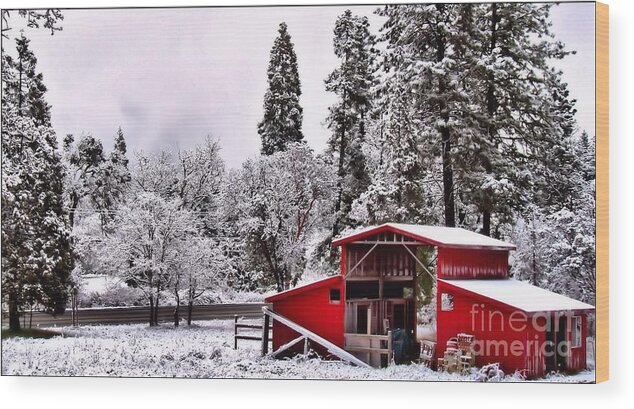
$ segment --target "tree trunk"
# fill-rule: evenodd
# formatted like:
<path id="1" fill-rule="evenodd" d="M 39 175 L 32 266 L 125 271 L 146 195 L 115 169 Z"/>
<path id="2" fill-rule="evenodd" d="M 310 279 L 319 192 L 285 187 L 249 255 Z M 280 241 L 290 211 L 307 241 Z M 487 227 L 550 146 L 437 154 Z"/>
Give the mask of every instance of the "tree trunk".
<path id="1" fill-rule="evenodd" d="M 179 304 L 177 301 L 177 303 L 174 310 L 174 326 L 177 327 L 179 326 L 179 322 L 180 318 L 179 313 Z"/>
<path id="2" fill-rule="evenodd" d="M 443 186 L 444 211 L 445 219 L 445 226 L 450 227 L 455 227 L 455 203 L 453 187 L 453 172 L 451 160 L 451 143 L 449 129 L 445 127 L 441 128 L 442 146 Z"/>
<path id="3" fill-rule="evenodd" d="M 190 326 L 192 325 L 193 305 L 193 300 L 190 299 L 188 302 L 187 317 L 187 325 Z"/>
<path id="4" fill-rule="evenodd" d="M 343 180 L 345 176 L 345 154 L 347 143 L 346 139 L 345 116 L 340 124 L 340 139 L 339 152 L 338 169 L 337 192 L 337 199 L 335 203 L 335 221 L 333 227 L 332 234 L 333 238 L 338 235 L 341 227 L 341 220 L 342 218 L 340 214 L 343 197 Z M 346 91 L 344 88 L 342 99 L 344 106 L 344 113 L 345 111 Z"/>
<path id="5" fill-rule="evenodd" d="M 175 297 L 176 305 L 174 311 L 174 326 L 177 327 L 179 326 L 180 316 L 179 312 L 180 313 L 179 309 L 180 305 L 180 298 L 178 292 L 179 291 L 175 291 Z"/>
<path id="6" fill-rule="evenodd" d="M 154 299 L 151 295 L 149 300 L 150 302 L 150 307 L 149 324 L 150 326 L 154 326 Z"/>
<path id="7" fill-rule="evenodd" d="M 154 326 L 158 326 L 159 305 L 159 294 L 157 294 L 155 301 L 155 307 L 153 324 Z"/>
<path id="8" fill-rule="evenodd" d="M 455 203 L 453 181 L 453 173 L 451 147 L 452 149 L 450 130 L 447 125 L 449 121 L 449 108 L 447 103 L 445 94 L 447 90 L 446 78 L 440 76 L 438 83 L 439 103 L 440 117 L 444 123 L 439 130 L 441 135 L 442 151 L 443 196 L 445 222 L 445 226 L 450 227 L 455 227 Z M 443 62 L 446 50 L 446 42 L 444 36 L 440 33 L 438 33 L 436 45 L 437 46 L 436 53 L 437 62 Z M 440 12 L 444 12 L 444 4 L 437 4 L 436 6 Z"/>
<path id="9" fill-rule="evenodd" d="M 10 294 L 8 302 L 9 314 L 9 330 L 15 332 L 20 331 L 21 327 L 19 319 L 19 310 L 17 300 L 14 295 Z"/>
<path id="10" fill-rule="evenodd" d="M 493 122 L 493 118 L 497 109 L 497 101 L 495 95 L 495 78 L 492 72 L 489 72 L 487 80 L 487 95 L 486 99 L 489 124 L 488 125 L 488 136 L 493 145 L 494 136 L 496 131 Z M 493 200 L 492 196 L 493 194 L 490 189 L 483 190 L 483 201 L 482 205 L 483 219 L 482 234 L 489 236 L 491 235 L 491 211 Z M 497 6 L 494 2 L 491 6 L 491 26 L 490 24 L 491 34 L 490 51 L 492 54 L 497 45 Z M 493 169 L 489 158 L 483 156 L 483 162 L 486 173 L 491 174 Z"/>

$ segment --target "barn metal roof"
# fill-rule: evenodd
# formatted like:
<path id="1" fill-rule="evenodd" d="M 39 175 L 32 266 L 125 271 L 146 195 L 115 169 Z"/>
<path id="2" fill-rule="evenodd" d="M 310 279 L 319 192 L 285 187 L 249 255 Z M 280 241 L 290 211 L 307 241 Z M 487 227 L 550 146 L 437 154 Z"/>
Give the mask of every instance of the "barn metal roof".
<path id="1" fill-rule="evenodd" d="M 439 279 L 438 281 L 499 302 L 526 312 L 559 311 L 582 310 L 594 310 L 593 306 L 565 296 L 534 286 L 530 284 L 512 279 L 496 279 L 480 280 L 476 279 L 456 280 L 447 280 Z"/>
<path id="2" fill-rule="evenodd" d="M 388 231 L 401 234 L 432 245 L 445 247 L 484 248 L 490 248 L 510 250 L 516 249 L 513 244 L 460 228 L 409 224 L 391 223 L 386 223 L 382 225 L 368 227 L 333 241 L 333 246 L 337 246 L 362 239 L 375 234 Z"/>

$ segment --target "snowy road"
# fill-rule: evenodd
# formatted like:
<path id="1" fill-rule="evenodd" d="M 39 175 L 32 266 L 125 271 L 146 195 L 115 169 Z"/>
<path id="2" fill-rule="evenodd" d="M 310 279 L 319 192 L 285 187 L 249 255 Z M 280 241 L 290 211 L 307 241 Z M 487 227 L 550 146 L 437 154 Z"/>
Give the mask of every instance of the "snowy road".
<path id="1" fill-rule="evenodd" d="M 122 324 L 143 323 L 149 321 L 149 307 L 122 307 L 118 308 L 102 308 L 80 309 L 79 314 L 79 324 Z M 256 303 L 239 303 L 235 304 L 219 304 L 194 306 L 193 320 L 230 319 L 236 315 L 255 318 L 262 316 L 262 307 L 266 304 Z M 55 316 L 39 312 L 33 313 L 32 326 L 62 326 L 71 325 L 71 313 L 69 309 L 63 314 Z M 168 322 L 173 320 L 174 306 L 161 306 L 159 310 L 159 321 Z M 180 313 L 181 321 L 187 318 L 187 306 L 181 306 Z M 7 319 L 3 315 L 2 322 L 3 326 L 9 325 Z M 29 316 L 27 314 L 26 321 L 28 327 Z"/>

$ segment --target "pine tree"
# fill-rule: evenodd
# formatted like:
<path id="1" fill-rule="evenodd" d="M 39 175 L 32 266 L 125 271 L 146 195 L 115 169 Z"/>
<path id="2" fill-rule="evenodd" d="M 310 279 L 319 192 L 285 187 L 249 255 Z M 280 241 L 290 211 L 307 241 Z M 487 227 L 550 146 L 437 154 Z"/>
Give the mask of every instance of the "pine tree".
<path id="1" fill-rule="evenodd" d="M 2 167 L 2 284 L 3 294 L 8 305 L 10 330 L 20 330 L 19 311 L 23 306 L 38 303 L 52 313 L 63 312 L 66 303 L 68 278 L 73 266 L 73 261 L 67 217 L 63 208 L 63 186 L 64 172 L 57 146 L 56 135 L 50 127 L 47 104 L 43 99 L 45 88 L 41 83 L 41 74 L 35 74 L 35 58 L 28 49 L 28 41 L 23 37 L 17 41 L 19 57 L 16 63 L 3 54 L 2 152 L 3 156 Z"/>
<path id="2" fill-rule="evenodd" d="M 568 135 L 574 102 L 567 100 L 565 86 L 560 79 L 561 74 L 550 66 L 552 60 L 564 58 L 568 53 L 561 42 L 555 40 L 550 30 L 549 13 L 551 5 L 524 3 L 480 4 L 473 9 L 474 26 L 471 38 L 473 51 L 466 61 L 472 69 L 464 85 L 474 109 L 464 113 L 481 129 L 472 136 L 473 153 L 478 160 L 470 182 L 471 200 L 476 204 L 482 215 L 481 232 L 491 236 L 495 217 L 498 224 L 512 219 L 512 212 L 527 204 L 526 193 L 536 181 L 531 178 L 532 170 L 546 162 L 546 155 Z"/>
<path id="3" fill-rule="evenodd" d="M 127 149 L 123 133 L 119 126 L 116 136 L 113 149 L 107 159 L 98 160 L 98 173 L 94 181 L 94 186 L 91 198 L 96 209 L 100 214 L 102 232 L 106 233 L 107 229 L 107 225 L 112 219 L 112 213 L 115 209 L 117 205 L 123 198 L 125 192 L 129 185 L 131 178 L 130 172 L 128 168 L 128 159 L 126 155 Z"/>
<path id="4" fill-rule="evenodd" d="M 457 45 L 463 36 L 461 15 L 462 5 L 450 4 L 434 4 L 430 5 L 389 5 L 377 12 L 387 18 L 382 30 L 383 34 L 381 40 L 387 44 L 380 67 L 391 77 L 397 77 L 403 89 L 393 88 L 405 96 L 400 104 L 412 110 L 409 121 L 415 122 L 415 133 L 419 135 L 417 147 L 422 157 L 439 158 L 444 220 L 445 226 L 456 226 L 455 209 L 456 183 L 455 178 L 456 152 L 459 148 L 460 138 L 463 134 L 469 132 L 468 126 L 458 114 L 465 99 L 457 79 L 464 74 Z M 392 93 L 388 98 L 396 96 Z"/>
<path id="5" fill-rule="evenodd" d="M 326 90 L 335 93 L 338 97 L 337 103 L 330 107 L 327 121 L 332 134 L 329 143 L 330 154 L 336 157 L 338 177 L 335 204 L 335 220 L 332 231 L 333 237 L 338 235 L 342 228 L 350 226 L 351 222 L 348 216 L 353 202 L 369 185 L 369 177 L 365 158 L 362 149 L 366 134 L 366 122 L 371 106 L 371 87 L 373 83 L 374 38 L 369 31 L 369 23 L 367 17 L 353 16 L 350 10 L 346 10 L 336 21 L 333 42 L 335 55 L 340 59 L 341 63 L 325 80 Z"/>
<path id="6" fill-rule="evenodd" d="M 549 166 L 547 158 L 553 146 L 562 145 L 574 102 L 566 99 L 566 90 L 559 73 L 550 67 L 550 61 L 566 56 L 564 45 L 552 38 L 548 20 L 549 5 L 514 4 L 451 4 L 388 6 L 378 12 L 388 18 L 384 26 L 382 40 L 387 44 L 381 67 L 395 84 L 403 84 L 400 90 L 391 84 L 383 87 L 388 93 L 387 100 L 398 100 L 397 92 L 405 96 L 397 109 L 410 110 L 409 120 L 413 135 L 418 135 L 417 148 L 424 169 L 434 173 L 435 163 L 440 162 L 445 225 L 452 226 L 457 224 L 475 228 L 488 235 L 499 235 L 500 226 L 513 220 L 514 212 L 527 205 L 535 184 L 534 169 Z M 388 112 L 383 118 L 394 117 L 394 112 Z"/>
<path id="7" fill-rule="evenodd" d="M 288 32 L 286 23 L 280 23 L 278 35 L 271 50 L 269 66 L 267 71 L 268 87 L 264 97 L 264 117 L 258 125 L 258 133 L 261 137 L 262 145 L 261 152 L 266 155 L 270 155 L 276 152 L 285 150 L 289 143 L 303 141 L 303 135 L 301 130 L 303 117 L 303 111 L 299 103 L 299 98 L 301 94 L 300 83 L 297 65 L 297 59 L 291 38 Z"/>
<path id="8" fill-rule="evenodd" d="M 6 62 L 17 72 L 14 80 L 6 84 L 5 98 L 13 102 L 17 109 L 18 115 L 32 117 L 36 125 L 50 125 L 50 107 L 43 97 L 47 89 L 43 82 L 43 77 L 41 73 L 36 73 L 36 69 L 37 59 L 29 47 L 30 40 L 22 34 L 19 38 L 16 38 L 17 48 L 17 56 L 15 60 L 8 56 Z"/>

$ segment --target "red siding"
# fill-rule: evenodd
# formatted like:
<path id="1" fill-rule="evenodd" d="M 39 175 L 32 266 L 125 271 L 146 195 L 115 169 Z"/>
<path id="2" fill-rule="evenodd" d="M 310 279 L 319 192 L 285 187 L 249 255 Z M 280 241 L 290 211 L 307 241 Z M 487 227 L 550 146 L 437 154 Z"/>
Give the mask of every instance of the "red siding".
<path id="1" fill-rule="evenodd" d="M 446 348 L 446 341 L 462 332 L 476 335 L 476 366 L 482 366 L 489 363 L 499 362 L 502 369 L 507 373 L 512 373 L 517 370 L 523 372 L 525 376 L 531 378 L 544 376 L 546 367 L 542 349 L 546 339 L 546 318 L 529 315 L 501 304 L 488 302 L 439 281 L 437 303 L 437 356 L 442 357 Z M 587 331 L 586 317 L 582 313 L 582 342 L 580 347 L 570 348 L 567 363 L 567 370 L 574 372 L 585 368 L 586 347 L 585 342 Z M 454 311 L 441 311 L 441 293 L 448 293 L 454 296 Z M 571 329 L 569 325 L 566 338 L 571 346 Z"/>
<path id="2" fill-rule="evenodd" d="M 495 250 L 452 248 L 438 247 L 438 278 L 455 279 L 475 279 L 498 278 L 507 278 L 508 274 L 508 250 Z"/>
<path id="3" fill-rule="evenodd" d="M 272 302 L 274 311 L 341 347 L 344 343 L 344 312 L 345 298 L 343 279 L 339 281 L 298 293 Z M 298 337 L 299 334 L 274 320 L 273 325 L 273 350 L 277 350 L 281 346 Z M 338 288 L 340 292 L 340 304 L 330 304 L 330 289 Z M 291 350 L 296 351 L 303 351 L 303 342 Z M 311 345 L 312 348 L 323 353 L 316 345 Z"/>

